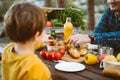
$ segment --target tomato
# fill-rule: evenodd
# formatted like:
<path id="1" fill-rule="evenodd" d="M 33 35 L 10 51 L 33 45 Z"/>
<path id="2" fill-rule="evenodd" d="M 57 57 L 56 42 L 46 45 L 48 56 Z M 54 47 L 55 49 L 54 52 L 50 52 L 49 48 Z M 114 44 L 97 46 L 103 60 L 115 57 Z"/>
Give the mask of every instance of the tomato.
<path id="1" fill-rule="evenodd" d="M 55 60 L 59 60 L 63 57 L 62 56 L 59 52 L 54 52 L 56 53 L 52 54 L 52 59 Z"/>
<path id="2" fill-rule="evenodd" d="M 47 52 L 46 55 L 47 60 L 48 59 L 52 59 L 52 52 Z"/>
<path id="3" fill-rule="evenodd" d="M 46 50 L 42 50 L 41 52 L 40 50 L 40 56 L 44 57 L 45 59 L 47 51 Z"/>
<path id="4" fill-rule="evenodd" d="M 60 50 L 61 55 L 63 56 L 65 54 L 65 50 L 66 49 L 62 48 Z"/>
<path id="5" fill-rule="evenodd" d="M 47 22 L 46 27 L 50 27 L 51 29 L 52 26 L 52 22 L 48 21 Z"/>
<path id="6" fill-rule="evenodd" d="M 54 54 L 56 54 L 58 52 L 55 50 L 51 52 L 52 54 L 52 58 L 54 61 Z"/>

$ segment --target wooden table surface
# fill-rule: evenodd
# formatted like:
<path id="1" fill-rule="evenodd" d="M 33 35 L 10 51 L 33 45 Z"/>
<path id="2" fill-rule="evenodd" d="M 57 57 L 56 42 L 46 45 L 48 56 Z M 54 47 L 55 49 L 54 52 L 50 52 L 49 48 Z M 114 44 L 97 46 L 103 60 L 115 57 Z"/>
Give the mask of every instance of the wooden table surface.
<path id="1" fill-rule="evenodd" d="M 40 56 L 39 53 L 39 51 L 36 51 L 36 53 L 41 60 L 42 58 L 42 60 L 48 67 L 51 72 L 52 76 L 52 79 L 55 80 L 120 80 L 120 78 L 112 77 L 105 76 L 102 74 L 102 70 L 104 70 L 99 68 L 99 64 L 93 66 L 89 66 L 84 64 L 86 66 L 85 70 L 77 72 L 70 72 L 72 73 L 60 71 L 55 69 L 54 67 L 57 63 L 50 60 L 45 59 L 41 57 Z M 2 40 L 0 39 L 1 44 L 2 42 L 8 43 L 10 41 L 6 40 L 7 41 L 5 42 L 5 40 Z M 0 74 L 0 80 L 1 80 L 1 76 L 2 77 Z"/>
<path id="2" fill-rule="evenodd" d="M 92 66 L 85 65 L 84 63 L 83 63 L 86 67 L 86 69 L 82 71 L 76 72 L 65 72 L 57 70 L 56 70 L 54 66 L 58 63 L 50 60 L 48 60 L 44 58 L 40 57 L 39 52 L 38 50 L 36 53 L 48 67 L 52 74 L 52 79 L 55 80 L 120 80 L 120 78 L 115 77 L 111 77 L 105 76 L 102 74 L 102 70 L 104 70 L 99 68 L 99 64 Z"/>

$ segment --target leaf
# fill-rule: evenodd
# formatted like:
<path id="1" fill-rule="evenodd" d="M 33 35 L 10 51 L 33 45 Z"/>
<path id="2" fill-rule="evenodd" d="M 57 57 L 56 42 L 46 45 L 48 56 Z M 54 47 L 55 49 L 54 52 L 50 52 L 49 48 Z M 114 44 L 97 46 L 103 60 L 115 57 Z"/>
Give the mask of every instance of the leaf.
<path id="1" fill-rule="evenodd" d="M 48 19 L 53 20 L 53 24 L 56 25 L 61 25 L 62 23 L 62 25 L 66 22 L 66 18 L 69 17 L 71 17 L 71 21 L 75 27 L 79 27 L 78 26 L 83 30 L 85 29 L 85 25 L 83 24 L 85 24 L 83 20 L 84 16 L 83 12 L 80 10 L 74 8 L 68 7 L 67 7 L 63 10 L 57 10 L 53 11 L 48 15 Z M 56 20 L 54 21 L 53 19 L 57 19 L 57 22 Z"/>
<path id="2" fill-rule="evenodd" d="M 63 24 L 61 20 L 57 19 L 52 19 L 51 21 L 54 27 L 55 26 L 62 26 Z"/>

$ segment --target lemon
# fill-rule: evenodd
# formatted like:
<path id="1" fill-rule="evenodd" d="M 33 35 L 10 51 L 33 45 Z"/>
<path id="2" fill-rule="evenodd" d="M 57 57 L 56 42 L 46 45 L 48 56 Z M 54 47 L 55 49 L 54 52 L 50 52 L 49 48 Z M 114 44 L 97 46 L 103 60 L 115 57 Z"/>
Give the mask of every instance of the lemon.
<path id="1" fill-rule="evenodd" d="M 117 62 L 117 58 L 116 60 L 115 56 L 111 55 L 107 55 L 105 58 L 105 61 L 113 62 Z"/>
<path id="2" fill-rule="evenodd" d="M 97 64 L 98 60 L 97 56 L 93 55 L 95 54 L 89 53 L 85 55 L 85 63 L 89 65 L 92 65 Z"/>
<path id="3" fill-rule="evenodd" d="M 120 61 L 120 53 L 119 53 L 116 58 L 119 63 Z"/>
<path id="4" fill-rule="evenodd" d="M 44 42 L 39 42 L 35 45 L 34 50 L 40 49 L 38 48 L 42 47 L 43 43 Z"/>

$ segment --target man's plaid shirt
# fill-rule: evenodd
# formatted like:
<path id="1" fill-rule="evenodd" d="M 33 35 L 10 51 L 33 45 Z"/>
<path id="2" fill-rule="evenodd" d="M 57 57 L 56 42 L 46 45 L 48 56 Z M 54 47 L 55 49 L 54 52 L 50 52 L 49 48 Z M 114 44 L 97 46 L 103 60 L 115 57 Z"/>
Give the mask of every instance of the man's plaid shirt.
<path id="1" fill-rule="evenodd" d="M 94 34 L 96 38 L 96 43 L 101 45 L 105 45 L 111 47 L 113 47 L 115 51 L 116 50 L 119 50 L 120 52 L 120 18 L 118 18 L 115 14 L 115 12 L 111 11 L 109 7 L 104 13 L 99 22 L 96 26 L 94 30 Z"/>

